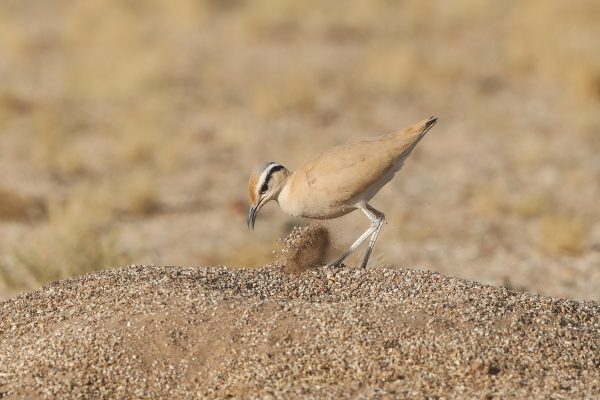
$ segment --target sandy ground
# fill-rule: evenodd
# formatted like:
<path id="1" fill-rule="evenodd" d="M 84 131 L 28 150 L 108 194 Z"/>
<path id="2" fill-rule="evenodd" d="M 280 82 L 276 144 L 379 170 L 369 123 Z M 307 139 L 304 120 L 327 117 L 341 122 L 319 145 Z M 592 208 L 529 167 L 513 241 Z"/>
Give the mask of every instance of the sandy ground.
<path id="1" fill-rule="evenodd" d="M 252 235 L 246 228 L 248 176 L 256 166 L 273 159 L 292 170 L 317 154 L 339 144 L 392 132 L 433 114 L 441 120 L 416 149 L 401 172 L 373 198 L 372 205 L 386 214 L 386 222 L 371 260 L 371 266 L 417 266 L 452 276 L 562 298 L 600 301 L 600 72 L 600 4 L 599 0 L 494 1 L 457 0 L 443 4 L 436 0 L 299 2 L 295 0 L 152 0 L 127 2 L 44 0 L 7 0 L 0 5 L 0 300 L 39 288 L 42 284 L 114 265 L 230 265 L 259 266 L 272 263 L 273 241 L 304 221 L 288 218 L 273 202 L 262 209 Z M 370 223 L 359 211 L 339 219 L 332 242 L 348 247 Z"/>
<path id="2" fill-rule="evenodd" d="M 390 269 L 320 268 L 299 274 L 284 273 L 278 265 L 249 270 L 220 267 L 177 267 L 131 266 L 52 283 L 40 289 L 0 303 L 0 398 L 259 398 L 592 398 L 600 393 L 600 305 L 596 302 L 564 300 L 517 292 L 412 269 Z"/>

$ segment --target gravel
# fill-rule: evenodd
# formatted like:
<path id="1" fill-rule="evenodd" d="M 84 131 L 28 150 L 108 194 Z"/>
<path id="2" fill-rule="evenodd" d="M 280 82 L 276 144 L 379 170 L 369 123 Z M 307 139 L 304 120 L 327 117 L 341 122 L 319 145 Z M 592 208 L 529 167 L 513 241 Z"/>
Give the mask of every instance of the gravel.
<path id="1" fill-rule="evenodd" d="M 258 268 L 130 266 L 57 282 L 0 304 L 0 398 L 222 398 L 226 397 L 265 398 L 539 398 L 591 398 L 600 394 L 600 305 L 596 302 L 562 300 L 483 285 L 430 272 L 407 269 L 316 268 L 298 275 L 286 273 L 278 266 Z"/>

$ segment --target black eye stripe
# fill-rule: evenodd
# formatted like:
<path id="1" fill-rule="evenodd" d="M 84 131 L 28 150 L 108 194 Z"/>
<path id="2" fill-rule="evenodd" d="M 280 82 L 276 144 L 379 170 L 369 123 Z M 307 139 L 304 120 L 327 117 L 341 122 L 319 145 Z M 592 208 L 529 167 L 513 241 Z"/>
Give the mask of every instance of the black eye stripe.
<path id="1" fill-rule="evenodd" d="M 281 165 L 277 164 L 272 166 L 274 167 L 269 169 L 264 181 L 260 189 L 260 194 L 265 193 L 268 189 L 269 183 L 271 178 L 273 174 L 274 173 L 285 168 Z"/>
<path id="2" fill-rule="evenodd" d="M 284 168 L 282 165 L 274 165 L 270 170 L 267 177 L 266 181 L 268 181 L 268 180 L 273 173 L 280 170 Z"/>

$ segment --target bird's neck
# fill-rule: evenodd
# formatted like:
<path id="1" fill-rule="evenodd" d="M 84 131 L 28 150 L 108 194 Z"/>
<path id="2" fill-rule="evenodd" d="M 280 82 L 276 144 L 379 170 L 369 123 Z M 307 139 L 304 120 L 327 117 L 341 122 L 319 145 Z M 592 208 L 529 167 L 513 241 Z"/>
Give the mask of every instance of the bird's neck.
<path id="1" fill-rule="evenodd" d="M 289 186 L 291 181 L 290 179 L 291 173 L 289 173 L 286 169 L 285 174 L 286 175 L 282 177 L 280 183 L 279 182 L 280 189 L 276 199 L 279 202 L 282 195 L 285 196 L 284 193 L 285 192 L 289 191 Z"/>
<path id="2" fill-rule="evenodd" d="M 281 208 L 285 213 L 289 215 L 293 215 L 292 207 L 291 194 L 292 187 L 293 181 L 293 173 L 288 172 L 285 179 L 282 183 L 281 189 L 276 199 L 279 204 Z"/>

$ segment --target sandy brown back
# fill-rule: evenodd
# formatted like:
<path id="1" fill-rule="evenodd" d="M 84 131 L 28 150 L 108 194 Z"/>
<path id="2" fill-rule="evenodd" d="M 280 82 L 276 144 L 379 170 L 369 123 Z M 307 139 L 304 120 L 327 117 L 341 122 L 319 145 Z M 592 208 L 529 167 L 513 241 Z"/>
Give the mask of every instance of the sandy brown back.
<path id="1" fill-rule="evenodd" d="M 331 201 L 343 203 L 368 188 L 375 182 L 391 170 L 399 170 L 411 151 L 425 134 L 436 122 L 436 118 L 429 118 L 397 132 L 392 133 L 374 138 L 341 145 L 319 155 L 298 168 L 294 174 L 296 180 L 305 180 L 305 182 L 294 182 L 300 186 L 308 185 L 308 191 L 316 191 L 327 196 Z"/>

